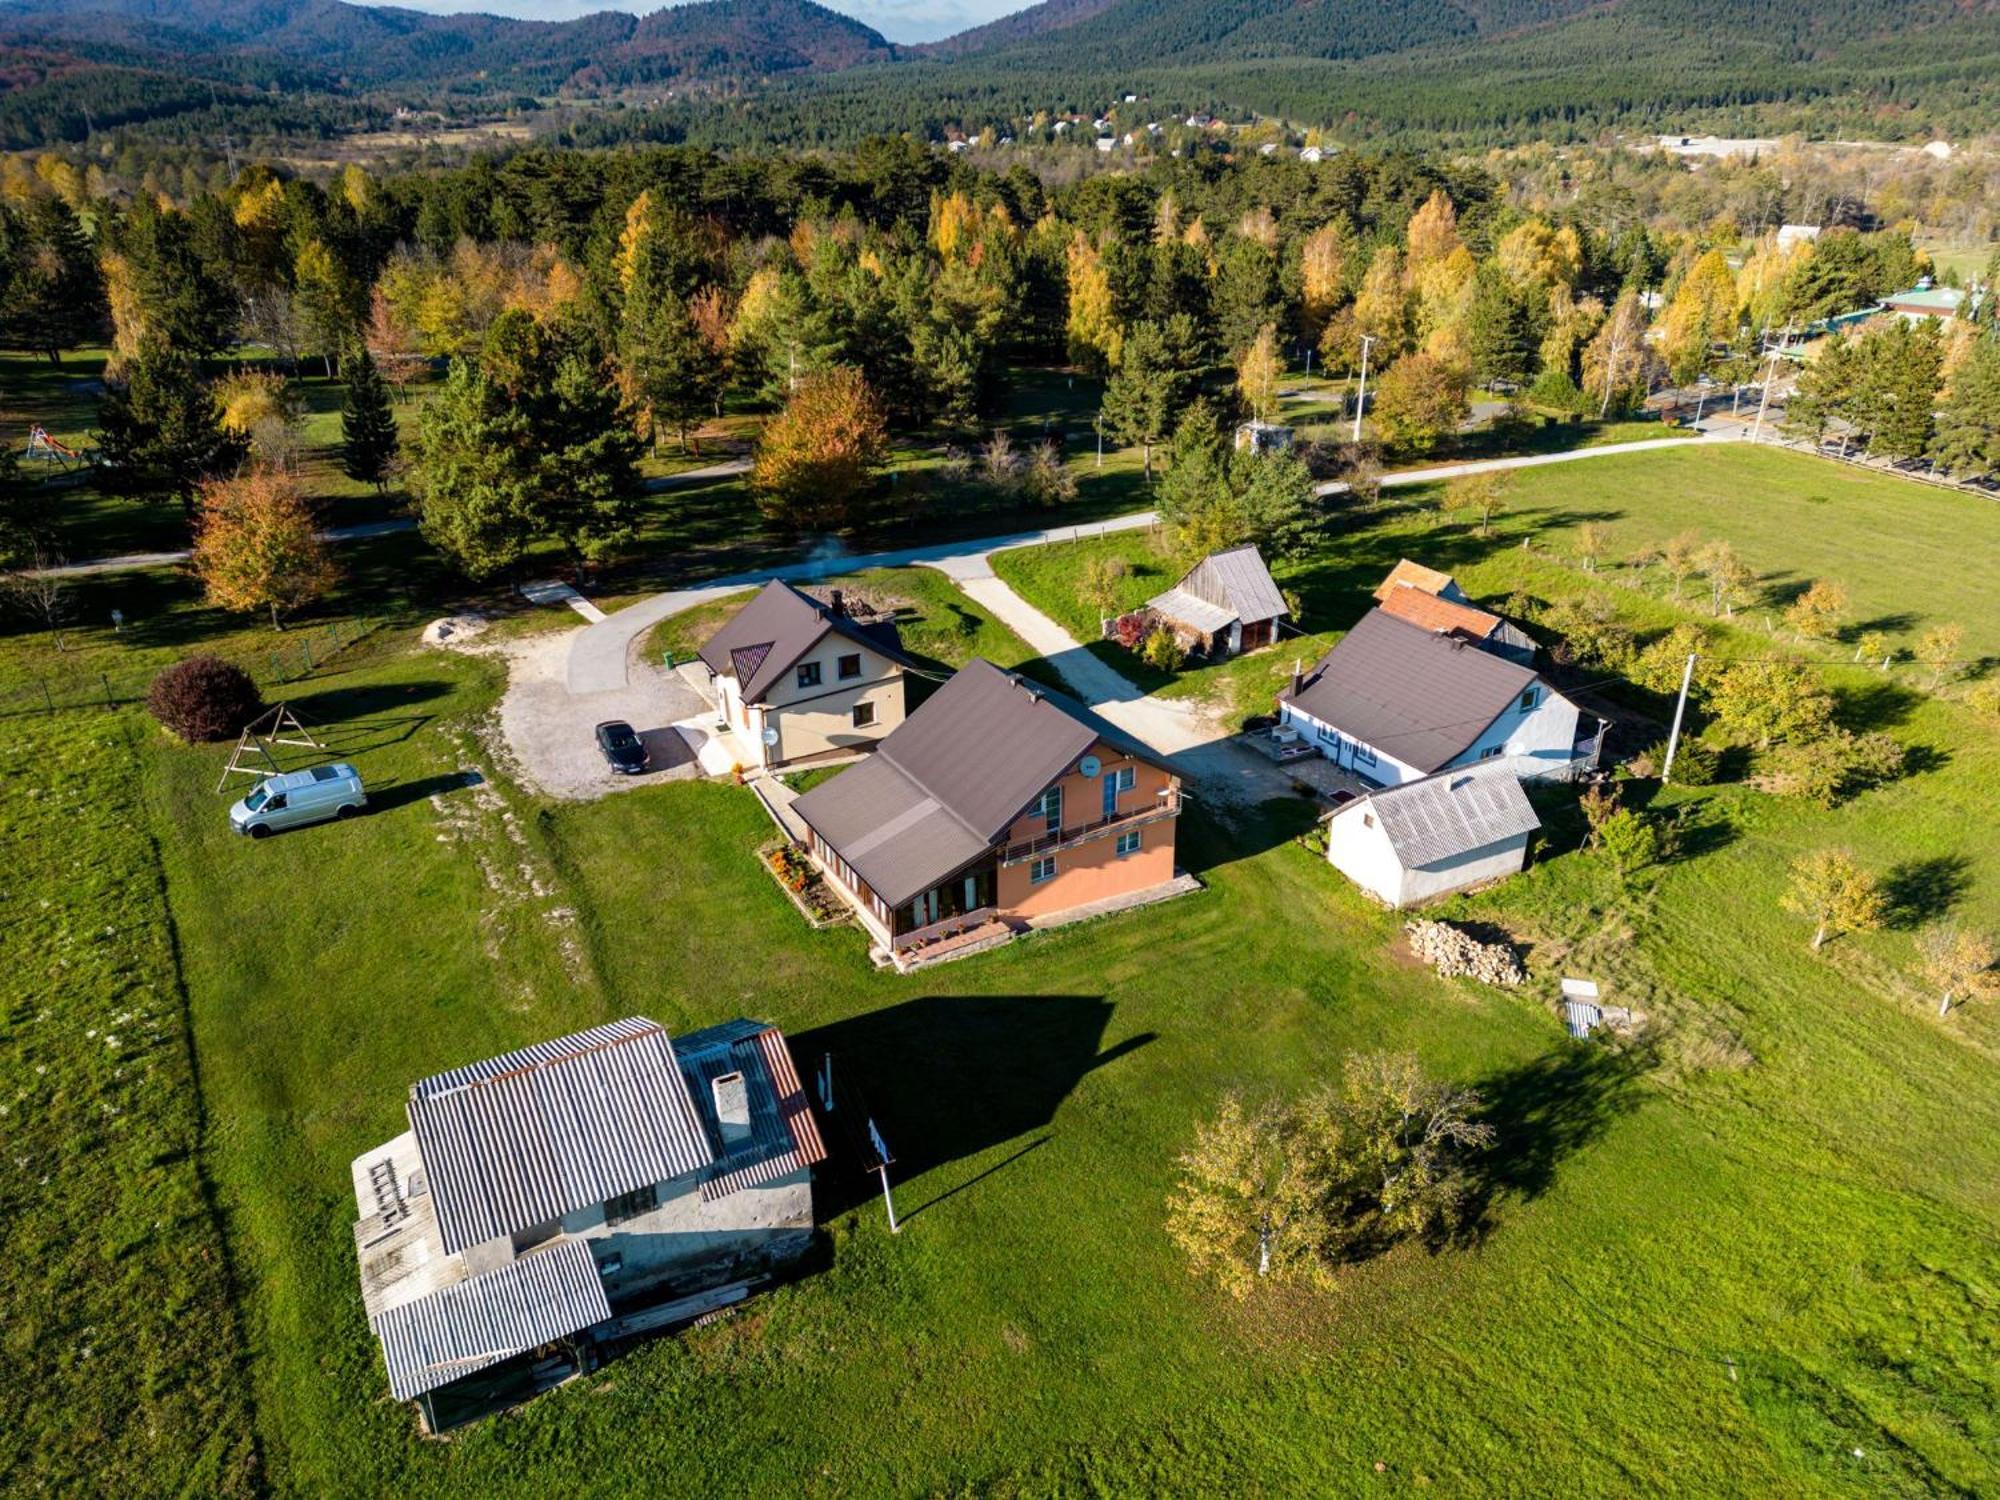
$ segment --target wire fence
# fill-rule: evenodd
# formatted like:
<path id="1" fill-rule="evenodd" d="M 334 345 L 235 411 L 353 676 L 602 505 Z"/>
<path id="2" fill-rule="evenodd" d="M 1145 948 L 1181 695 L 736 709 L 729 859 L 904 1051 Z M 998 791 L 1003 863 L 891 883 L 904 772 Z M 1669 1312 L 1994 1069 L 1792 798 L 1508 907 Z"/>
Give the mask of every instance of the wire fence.
<path id="1" fill-rule="evenodd" d="M 68 673 L 30 673 L 0 691 L 0 718 L 94 707 L 108 709 L 143 701 L 161 665 L 142 670 L 118 671 L 84 668 Z M 241 667 L 266 690 L 312 676 L 337 658 L 344 664 L 352 663 L 356 650 L 373 641 L 384 622 L 361 618 L 294 631 L 282 647 L 246 655 L 217 652 Z"/>

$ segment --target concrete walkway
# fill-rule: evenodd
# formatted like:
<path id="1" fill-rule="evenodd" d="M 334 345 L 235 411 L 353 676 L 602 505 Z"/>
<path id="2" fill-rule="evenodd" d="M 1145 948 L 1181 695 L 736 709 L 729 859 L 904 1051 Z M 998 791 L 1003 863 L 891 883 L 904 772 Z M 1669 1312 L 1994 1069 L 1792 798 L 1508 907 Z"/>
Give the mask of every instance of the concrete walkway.
<path id="1" fill-rule="evenodd" d="M 622 689 L 627 681 L 631 647 L 648 629 L 677 613 L 775 579 L 804 583 L 869 568 L 935 565 L 955 577 L 951 565 L 990 572 L 983 559 L 992 551 L 1078 538 L 1152 525 L 1157 517 L 1150 510 L 1103 522 L 964 542 L 954 542 L 868 554 L 838 554 L 727 576 L 700 586 L 658 594 L 615 613 L 577 633 L 572 642 L 568 672 L 571 693 L 585 695 Z"/>
<path id="2" fill-rule="evenodd" d="M 87 560 L 79 563 L 65 564 L 45 570 L 47 574 L 59 577 L 76 577 L 177 565 L 188 560 L 192 553 L 187 550 L 124 554 Z M 418 523 L 409 517 L 328 529 L 317 534 L 324 541 L 340 542 L 372 538 L 416 529 Z"/>
<path id="3" fill-rule="evenodd" d="M 1385 488 L 1416 486 L 1468 475 L 1516 470 L 1641 452 L 1685 448 L 1744 440 L 1740 431 L 1728 430 L 1702 433 L 1694 437 L 1653 439 L 1552 453 L 1502 458 L 1383 473 L 1380 483 Z M 1316 486 L 1316 493 L 1324 495 L 1346 492 L 1347 486 L 1336 480 Z"/>

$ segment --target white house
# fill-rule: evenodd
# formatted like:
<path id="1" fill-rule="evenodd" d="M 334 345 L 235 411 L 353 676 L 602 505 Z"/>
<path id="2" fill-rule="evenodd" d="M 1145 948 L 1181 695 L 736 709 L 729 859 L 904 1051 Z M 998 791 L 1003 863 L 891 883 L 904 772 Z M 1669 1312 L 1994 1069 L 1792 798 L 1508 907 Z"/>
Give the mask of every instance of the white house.
<path id="1" fill-rule="evenodd" d="M 1525 866 L 1530 838 L 1541 825 L 1510 765 L 1451 770 L 1377 792 L 1339 807 L 1328 822 L 1328 861 L 1373 897 L 1398 910 L 1515 873 Z"/>
<path id="2" fill-rule="evenodd" d="M 1342 768 L 1377 786 L 1396 786 L 1445 770 L 1505 758 L 1525 777 L 1566 775 L 1595 761 L 1604 725 L 1554 690 L 1532 668 L 1489 652 L 1459 635 L 1439 634 L 1374 608 L 1279 699 L 1281 719 Z"/>
<path id="3" fill-rule="evenodd" d="M 668 1323 L 675 1308 L 661 1301 L 754 1278 L 805 1254 L 813 1235 L 811 1170 L 827 1153 L 781 1032 L 743 1019 L 670 1040 L 658 1022 L 633 1016 L 431 1077 L 411 1086 L 406 1105 L 409 1130 L 353 1160 L 355 1238 L 363 1303 L 396 1399 L 416 1401 L 432 1432 L 506 1404 L 590 1366 L 590 1347 L 644 1307 Z"/>
<path id="4" fill-rule="evenodd" d="M 871 746 L 902 722 L 906 711 L 905 669 L 910 665 L 891 619 L 855 619 L 837 589 L 824 603 L 781 581 L 770 582 L 700 647 L 721 726 L 735 732 L 744 764 L 768 768 Z"/>

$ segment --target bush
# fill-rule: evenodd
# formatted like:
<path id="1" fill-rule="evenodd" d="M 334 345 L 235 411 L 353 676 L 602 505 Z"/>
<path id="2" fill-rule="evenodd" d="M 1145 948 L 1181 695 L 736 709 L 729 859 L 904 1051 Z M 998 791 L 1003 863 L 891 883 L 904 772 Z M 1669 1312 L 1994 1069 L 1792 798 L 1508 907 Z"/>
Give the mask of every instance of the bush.
<path id="1" fill-rule="evenodd" d="M 1672 769 L 1674 783 L 1683 786 L 1705 786 L 1713 784 L 1719 772 L 1719 757 L 1714 749 L 1700 740 L 1684 735 L 1676 749 Z M 1662 740 L 1632 758 L 1629 768 L 1635 776 L 1650 778 L 1661 774 L 1665 767 L 1667 741 Z"/>
<path id="2" fill-rule="evenodd" d="M 1583 393 L 1567 373 L 1555 369 L 1543 373 L 1531 384 L 1526 393 L 1528 402 L 1533 405 L 1564 414 L 1579 415 L 1587 408 L 1587 401 Z"/>
<path id="3" fill-rule="evenodd" d="M 1165 629 L 1157 629 L 1146 639 L 1142 658 L 1150 667 L 1163 672 L 1178 671 L 1185 661 L 1186 653 L 1172 632 Z"/>
<path id="4" fill-rule="evenodd" d="M 148 711 L 169 731 L 189 743 L 211 742 L 236 736 L 266 708 L 254 680 L 241 668 L 211 654 L 193 656 L 165 669 L 152 681 L 147 698 Z"/>

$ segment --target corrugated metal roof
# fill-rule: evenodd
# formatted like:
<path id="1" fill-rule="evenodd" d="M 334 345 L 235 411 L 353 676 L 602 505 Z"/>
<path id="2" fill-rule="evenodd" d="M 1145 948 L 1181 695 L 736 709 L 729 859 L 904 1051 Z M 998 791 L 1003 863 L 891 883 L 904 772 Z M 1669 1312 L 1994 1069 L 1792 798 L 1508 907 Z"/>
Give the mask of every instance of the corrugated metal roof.
<path id="1" fill-rule="evenodd" d="M 580 1240 L 564 1240 L 512 1262 L 372 1317 L 371 1327 L 381 1343 L 392 1392 L 398 1400 L 408 1400 L 611 1317 L 600 1275 L 588 1244 Z"/>
<path id="2" fill-rule="evenodd" d="M 676 1048 L 704 1126 L 717 1146 L 711 1176 L 702 1183 L 701 1196 L 710 1201 L 761 1181 L 768 1181 L 826 1158 L 826 1151 L 781 1031 L 759 1022 L 739 1019 L 682 1036 Z M 730 1073 L 742 1074 L 749 1105 L 749 1131 L 743 1138 L 726 1143 L 715 1105 L 714 1080 Z"/>
<path id="3" fill-rule="evenodd" d="M 874 622 L 864 625 L 777 579 L 762 589 L 705 642 L 698 653 L 702 661 L 715 673 L 736 676 L 744 702 L 757 703 L 790 667 L 832 630 L 905 666 L 909 665 L 893 627 Z"/>
<path id="4" fill-rule="evenodd" d="M 1537 677 L 1534 670 L 1451 637 L 1436 635 L 1375 608 L 1319 661 L 1298 692 L 1281 693 L 1279 701 L 1294 704 L 1313 718 L 1422 772 L 1436 771 L 1464 751 Z"/>
<path id="5" fill-rule="evenodd" d="M 709 1165 L 714 1156 L 664 1028 L 646 1018 L 628 1018 L 427 1079 L 411 1087 L 408 1109 L 436 1205 L 441 1237 L 447 1253 L 540 1224 L 639 1187 L 690 1173 Z"/>
<path id="6" fill-rule="evenodd" d="M 1427 867 L 1538 829 L 1541 825 L 1513 770 L 1468 770 L 1451 771 L 1374 793 L 1359 802 L 1375 815 L 1405 869 Z M 1344 808 L 1343 817 L 1354 815 Z"/>

